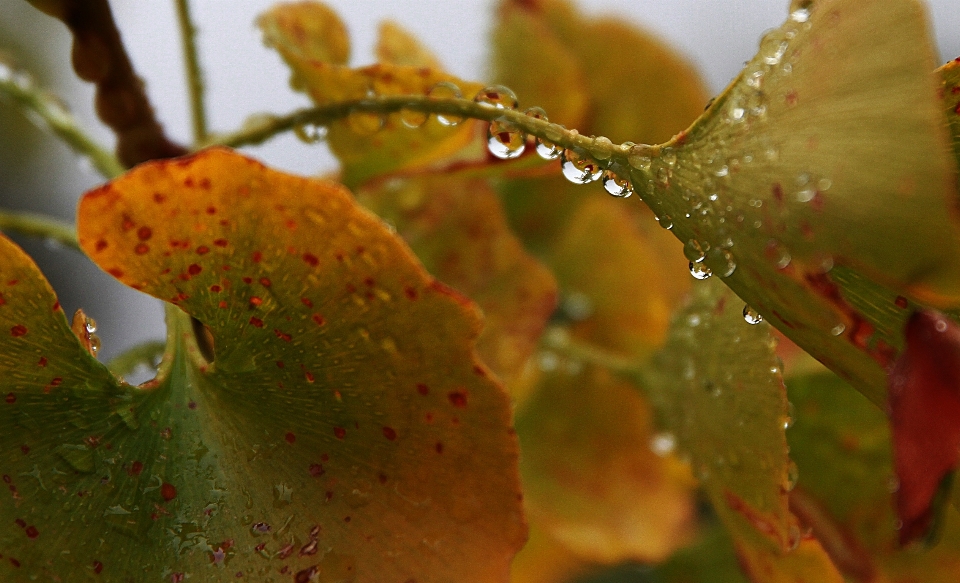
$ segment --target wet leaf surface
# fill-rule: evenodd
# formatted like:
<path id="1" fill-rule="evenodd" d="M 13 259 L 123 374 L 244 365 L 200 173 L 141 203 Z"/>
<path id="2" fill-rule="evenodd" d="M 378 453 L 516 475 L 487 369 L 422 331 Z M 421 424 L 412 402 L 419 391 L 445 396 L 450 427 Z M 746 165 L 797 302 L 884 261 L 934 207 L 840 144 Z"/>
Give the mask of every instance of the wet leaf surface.
<path id="1" fill-rule="evenodd" d="M 958 239 L 953 202 L 955 194 L 954 170 L 946 153 L 942 113 L 929 71 L 933 68 L 926 17 L 918 3 L 889 0 L 866 4 L 839 0 L 814 3 L 810 9 L 796 9 L 784 25 L 765 36 L 759 52 L 734 84 L 715 101 L 706 115 L 650 165 L 651 181 L 636 185 L 647 190 L 646 199 L 682 242 L 702 248 L 706 264 L 747 302 L 794 341 L 847 379 L 877 404 L 885 402 L 886 370 L 902 341 L 898 308 L 910 298 L 941 304 L 956 303 Z M 875 307 L 876 320 L 856 307 L 855 295 Z M 649 161 L 635 160 L 643 168 Z"/>
<path id="2" fill-rule="evenodd" d="M 448 164 L 456 160 L 483 160 L 487 156 L 478 139 L 482 123 L 470 120 L 453 125 L 443 124 L 435 115 L 425 119 L 417 113 L 404 118 L 404 112 L 384 116 L 356 113 L 330 126 L 327 141 L 342 164 L 341 180 L 349 186 L 355 186 L 374 176 L 395 172 L 427 169 L 441 162 Z M 304 53 L 302 46 L 324 45 L 325 40 L 311 35 L 323 33 L 321 29 L 300 22 L 306 17 L 296 5 L 278 5 L 260 17 L 258 23 L 265 34 L 265 42 L 278 50 L 293 71 L 293 88 L 307 92 L 317 105 L 365 98 L 369 96 L 425 95 L 439 83 L 452 83 L 464 97 L 470 98 L 482 88 L 481 84 L 461 80 L 440 71 L 420 66 L 381 63 L 354 69 L 347 67 L 340 61 L 325 60 L 320 50 Z M 323 19 L 339 19 L 325 8 Z"/>
<path id="3" fill-rule="evenodd" d="M 518 376 L 533 351 L 556 305 L 556 282 L 545 266 L 529 255 L 508 228 L 496 192 L 482 179 L 436 176 L 372 183 L 358 192 L 358 200 L 396 228 L 430 273 L 476 302 L 484 314 L 484 330 L 478 341 L 478 350 L 484 361 L 508 384 Z"/>
<path id="4" fill-rule="evenodd" d="M 799 481 L 790 503 L 802 521 L 822 543 L 835 562 L 848 578 L 857 581 L 889 581 L 899 583 L 918 581 L 936 583 L 953 581 L 959 568 L 960 521 L 954 508 L 946 508 L 939 532 L 939 544 L 931 549 L 901 548 L 897 540 L 898 519 L 895 513 L 893 499 L 898 483 L 893 474 L 890 427 L 886 416 L 845 383 L 828 372 L 794 378 L 788 381 L 790 399 L 795 407 L 796 421 L 787 434 L 792 456 L 799 468 Z"/>
<path id="5" fill-rule="evenodd" d="M 662 561 L 690 537 L 693 514 L 693 480 L 686 465 L 667 452 L 655 453 L 651 447 L 655 434 L 650 406 L 627 381 L 614 377 L 610 371 L 546 353 L 540 353 L 541 374 L 536 391 L 517 414 L 517 429 L 523 453 L 521 464 L 526 508 L 532 521 L 581 559 L 606 565 L 627 559 L 648 562 Z"/>
<path id="6" fill-rule="evenodd" d="M 172 344 L 157 380 L 138 388 L 118 387 L 106 370 L 85 354 L 54 307 L 55 298 L 23 255 L 6 243 L 5 280 L 23 279 L 23 292 L 11 285 L 0 316 L 9 319 L 5 384 L 0 465 L 11 498 L 0 509 L 3 524 L 23 520 L 25 527 L 2 531 L 4 561 L 5 581 L 88 572 L 110 582 L 154 578 L 224 581 L 240 577 L 332 581 L 505 581 L 512 556 L 524 542 L 515 441 L 507 398 L 473 353 L 480 322 L 471 303 L 426 275 L 407 248 L 376 219 L 354 205 L 348 192 L 335 184 L 288 176 L 219 148 L 184 159 L 147 164 L 84 197 L 79 211 L 81 244 L 98 264 L 126 283 L 177 305 L 209 327 L 217 359 L 208 363 L 197 350 L 189 317 L 174 309 L 168 315 Z M 63 350 L 44 355 L 51 337 Z M 22 364 L 37 361 L 35 372 Z"/>
<path id="7" fill-rule="evenodd" d="M 788 507 L 788 493 L 795 483 L 784 431 L 790 417 L 774 341 L 766 324 L 749 325 L 743 319 L 741 301 L 718 282 L 711 280 L 696 284 L 691 305 L 677 314 L 667 341 L 646 380 L 656 404 L 664 413 L 664 427 L 675 435 L 679 453 L 689 456 L 690 462 L 717 513 L 731 533 L 744 571 L 755 581 L 839 581 L 843 580 L 815 539 L 805 538 Z"/>

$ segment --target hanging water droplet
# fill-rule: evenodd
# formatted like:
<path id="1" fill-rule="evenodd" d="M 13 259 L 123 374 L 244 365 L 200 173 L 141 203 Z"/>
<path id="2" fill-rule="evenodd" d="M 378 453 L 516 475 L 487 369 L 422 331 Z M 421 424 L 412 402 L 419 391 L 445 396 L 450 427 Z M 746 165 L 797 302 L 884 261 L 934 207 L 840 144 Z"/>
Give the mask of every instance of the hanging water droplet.
<path id="1" fill-rule="evenodd" d="M 674 225 L 673 220 L 671 216 L 667 214 L 664 214 L 656 216 L 659 226 L 670 231 Z"/>
<path id="2" fill-rule="evenodd" d="M 327 135 L 327 126 L 306 123 L 304 124 L 299 124 L 294 127 L 295 136 L 304 143 L 311 144 L 317 143 L 323 141 Z"/>
<path id="3" fill-rule="evenodd" d="M 743 316 L 745 321 L 749 324 L 754 325 L 758 324 L 763 321 L 763 317 L 758 312 L 748 305 L 744 305 L 743 312 Z"/>
<path id="4" fill-rule="evenodd" d="M 399 116 L 402 124 L 408 128 L 415 129 L 425 124 L 429 117 L 427 113 L 412 109 L 404 108 L 399 111 Z"/>
<path id="5" fill-rule="evenodd" d="M 91 334 L 96 332 L 98 328 L 96 322 L 92 317 L 86 316 L 84 325 L 87 332 Z"/>
<path id="6" fill-rule="evenodd" d="M 562 152 L 562 148 L 549 141 L 536 137 L 536 153 L 542 158 L 546 160 L 552 160 L 558 158 Z M 544 121 L 548 121 L 545 111 L 541 108 L 536 106 L 524 110 L 524 114 L 533 118 Z"/>
<path id="7" fill-rule="evenodd" d="M 497 158 L 504 159 L 512 159 L 519 156 L 524 152 L 526 144 L 526 135 L 518 130 L 513 124 L 508 122 L 492 121 L 488 127 L 488 151 Z"/>
<path id="8" fill-rule="evenodd" d="M 691 274 L 695 279 L 702 280 L 710 278 L 713 274 L 710 268 L 701 262 L 689 262 L 689 269 Z"/>
<path id="9" fill-rule="evenodd" d="M 516 110 L 518 106 L 518 101 L 516 96 L 513 91 L 506 87 L 501 85 L 493 85 L 481 89 L 474 97 L 475 102 L 489 105 L 498 109 Z"/>
<path id="10" fill-rule="evenodd" d="M 462 99 L 463 95 L 459 87 L 455 84 L 447 81 L 443 81 L 436 84 L 428 90 L 427 95 L 428 98 L 440 100 L 445 99 Z M 455 126 L 464 121 L 464 117 L 451 114 L 437 114 L 436 118 L 439 123 L 446 126 Z"/>
<path id="11" fill-rule="evenodd" d="M 562 173 L 568 180 L 576 184 L 586 184 L 598 180 L 602 174 L 602 170 L 597 163 L 586 155 L 581 155 L 572 150 L 564 150 L 561 157 L 562 163 Z"/>
<path id="12" fill-rule="evenodd" d="M 714 273 L 723 278 L 728 277 L 733 274 L 736 268 L 736 262 L 731 252 L 723 248 L 717 248 L 709 251 L 704 261 Z"/>
<path id="13" fill-rule="evenodd" d="M 633 189 L 629 180 L 621 177 L 610 169 L 604 172 L 603 184 L 606 191 L 614 197 L 623 198 L 627 198 L 633 193 Z"/>
<path id="14" fill-rule="evenodd" d="M 799 23 L 806 23 L 810 16 L 810 12 L 809 8 L 799 8 L 790 13 L 790 20 Z"/>
<path id="15" fill-rule="evenodd" d="M 705 256 L 705 252 L 702 245 L 696 239 L 689 239 L 684 245 L 683 251 L 684 255 L 690 262 L 697 263 L 702 262 Z"/>

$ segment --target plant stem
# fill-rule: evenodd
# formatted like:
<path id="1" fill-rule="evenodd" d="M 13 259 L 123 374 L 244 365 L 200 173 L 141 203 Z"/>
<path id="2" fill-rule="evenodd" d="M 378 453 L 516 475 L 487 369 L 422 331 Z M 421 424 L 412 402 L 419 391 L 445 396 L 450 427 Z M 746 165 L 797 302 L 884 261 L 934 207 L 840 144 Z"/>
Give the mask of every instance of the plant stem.
<path id="1" fill-rule="evenodd" d="M 570 338 L 569 333 L 564 328 L 555 326 L 547 330 L 544 334 L 541 341 L 542 346 L 578 360 L 605 368 L 615 373 L 625 375 L 635 375 L 641 367 L 637 360 L 615 354 L 595 345 Z"/>
<path id="2" fill-rule="evenodd" d="M 106 149 L 98 144 L 81 129 L 76 120 L 55 96 L 36 86 L 32 78 L 27 73 L 15 69 L 6 63 L 0 61 L 0 96 L 7 96 L 37 122 L 63 141 L 78 154 L 87 159 L 100 174 L 106 178 L 113 178 L 123 173 L 124 169 L 116 157 Z"/>
<path id="3" fill-rule="evenodd" d="M 188 0 L 176 0 L 176 4 L 179 26 L 183 48 L 183 53 L 189 90 L 191 113 L 194 141 L 200 143 L 206 140 L 208 136 L 206 114 L 204 106 L 204 85 L 202 73 L 200 68 L 196 43 L 196 28 L 191 18 Z"/>
<path id="4" fill-rule="evenodd" d="M 116 376 L 121 377 L 126 376 L 136 371 L 139 366 L 144 365 L 150 368 L 154 368 L 156 362 L 164 353 L 166 344 L 165 341 L 149 341 L 130 348 L 113 358 L 107 365 L 108 369 Z"/>
<path id="5" fill-rule="evenodd" d="M 0 230 L 13 232 L 25 235 L 37 237 L 55 241 L 74 250 L 82 252 L 78 242 L 76 232 L 72 226 L 44 215 L 0 210 Z"/>
<path id="6" fill-rule="evenodd" d="M 615 145 L 609 139 L 584 136 L 575 131 L 525 114 L 516 110 L 499 109 L 489 105 L 465 99 L 447 98 L 440 99 L 426 96 L 385 96 L 335 103 L 296 111 L 283 116 L 265 115 L 259 116 L 250 121 L 240 130 L 230 134 L 213 136 L 199 147 L 217 144 L 235 147 L 261 143 L 276 135 L 303 125 L 326 125 L 354 113 L 379 113 L 384 115 L 397 112 L 402 109 L 418 111 L 426 113 L 508 123 L 521 132 L 591 157 L 599 161 L 622 166 L 625 172 L 640 157 L 652 158 L 660 155 L 661 146 L 637 145 L 630 143 Z"/>

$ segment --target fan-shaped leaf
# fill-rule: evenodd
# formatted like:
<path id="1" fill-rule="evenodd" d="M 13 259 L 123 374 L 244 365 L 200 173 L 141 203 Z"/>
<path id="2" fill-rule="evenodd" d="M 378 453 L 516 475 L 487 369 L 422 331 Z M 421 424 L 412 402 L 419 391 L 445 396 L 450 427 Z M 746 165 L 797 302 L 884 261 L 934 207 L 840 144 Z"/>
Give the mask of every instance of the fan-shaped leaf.
<path id="1" fill-rule="evenodd" d="M 8 282 L 0 317 L 7 319 L 10 338 L 5 342 L 4 409 L 0 410 L 0 465 L 13 502 L 0 506 L 3 523 L 24 522 L 24 529 L 2 530 L 4 555 L 14 557 L 21 567 L 5 566 L 4 580 L 23 581 L 91 572 L 108 581 L 195 577 L 207 581 L 293 577 L 303 580 L 397 581 L 506 580 L 510 559 L 523 540 L 516 444 L 506 397 L 475 358 L 472 345 L 481 325 L 468 301 L 428 277 L 399 240 L 334 184 L 287 176 L 226 150 L 210 150 L 186 159 L 146 164 L 83 198 L 79 214 L 81 244 L 100 265 L 128 284 L 175 303 L 208 326 L 217 355 L 211 363 L 197 348 L 189 318 L 173 309 L 169 321 L 173 340 L 158 379 L 139 388 L 121 386 L 81 349 L 55 308 L 54 296 L 21 254 L 5 242 L 4 281 Z"/>

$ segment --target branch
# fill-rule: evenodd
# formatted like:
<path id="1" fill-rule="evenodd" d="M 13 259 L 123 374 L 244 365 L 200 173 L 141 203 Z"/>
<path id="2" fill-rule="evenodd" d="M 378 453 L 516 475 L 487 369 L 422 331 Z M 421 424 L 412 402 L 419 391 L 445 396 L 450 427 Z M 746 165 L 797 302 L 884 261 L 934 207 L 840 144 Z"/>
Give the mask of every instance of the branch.
<path id="1" fill-rule="evenodd" d="M 179 26 L 183 47 L 183 54 L 186 71 L 190 97 L 190 102 L 194 141 L 198 143 L 206 140 L 208 136 L 206 114 L 204 106 L 204 88 L 203 76 L 200 68 L 196 43 L 196 28 L 191 18 L 188 0 L 176 0 L 176 4 Z"/>
<path id="2" fill-rule="evenodd" d="M 385 96 L 337 103 L 299 110 L 283 116 L 260 115 L 250 121 L 240 130 L 231 134 L 215 135 L 198 146 L 203 147 L 216 144 L 237 147 L 261 143 L 281 133 L 309 124 L 326 126 L 353 113 L 377 113 L 385 115 L 403 110 L 412 110 L 426 113 L 508 123 L 520 131 L 607 164 L 616 170 L 618 165 L 622 173 L 628 174 L 631 169 L 643 172 L 648 168 L 650 159 L 659 156 L 662 146 L 636 145 L 628 142 L 617 146 L 605 137 L 583 136 L 577 132 L 515 110 L 498 109 L 490 105 L 466 99 L 442 98 L 423 96 Z"/>
<path id="3" fill-rule="evenodd" d="M 82 252 L 78 242 L 76 232 L 73 226 L 59 221 L 45 215 L 0 210 L 0 230 L 13 232 L 24 235 L 42 238 L 55 241 L 78 252 Z"/>
<path id="4" fill-rule="evenodd" d="M 98 117 L 117 134 L 117 157 L 126 168 L 148 160 L 173 157 L 185 154 L 185 149 L 169 140 L 156 119 L 140 79 L 135 73 L 116 26 L 107 0 L 29 0 L 38 8 L 64 22 L 73 34 L 72 60 L 75 71 L 79 77 L 96 85 L 95 105 Z"/>
<path id="5" fill-rule="evenodd" d="M 36 86 L 32 77 L 7 63 L 0 61 L 0 96 L 8 97 L 23 110 L 27 113 L 33 113 L 41 124 L 64 142 L 79 155 L 89 160 L 95 169 L 106 178 L 113 178 L 123 173 L 124 169 L 116 157 L 88 136 L 58 98 Z"/>

